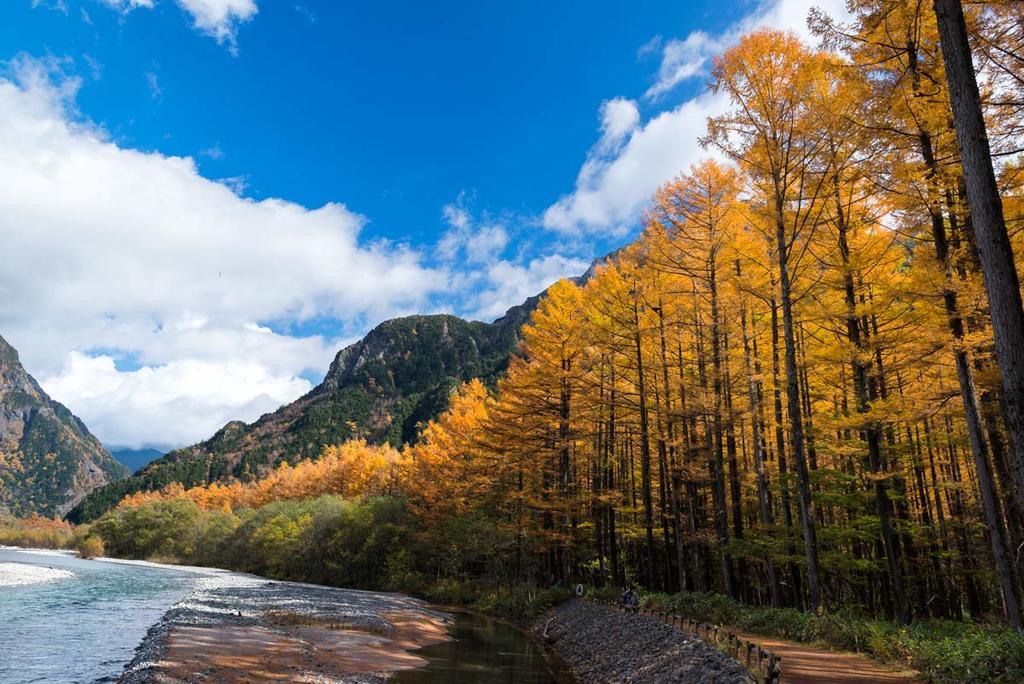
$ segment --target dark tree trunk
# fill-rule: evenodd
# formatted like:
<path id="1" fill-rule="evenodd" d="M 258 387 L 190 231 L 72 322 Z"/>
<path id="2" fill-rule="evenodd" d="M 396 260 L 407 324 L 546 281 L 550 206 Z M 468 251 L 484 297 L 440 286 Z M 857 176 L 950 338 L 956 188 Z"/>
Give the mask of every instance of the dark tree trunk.
<path id="1" fill-rule="evenodd" d="M 790 427 L 790 440 L 796 473 L 801 522 L 804 541 L 810 609 L 815 611 L 821 604 L 820 574 L 815 509 L 811 498 L 801 405 L 795 335 L 795 322 L 792 308 L 792 296 L 789 269 L 789 247 L 784 221 L 784 201 L 780 198 L 776 199 L 776 249 L 779 269 L 780 303 L 783 316 L 782 326 L 785 354 L 786 390 Z"/>
<path id="2" fill-rule="evenodd" d="M 1024 314 L 1019 281 L 995 175 L 961 0 L 934 0 L 934 4 L 968 202 L 988 299 L 995 343 L 995 351 L 1004 394 L 1006 427 L 1010 437 L 1013 465 L 1018 494 L 1024 494 Z"/>
<path id="3" fill-rule="evenodd" d="M 641 482 L 644 513 L 644 523 L 647 552 L 646 565 L 647 586 L 652 589 L 656 588 L 655 571 L 655 558 L 653 526 L 653 511 L 648 411 L 646 401 L 646 390 L 640 332 L 639 304 L 634 298 L 634 339 L 637 369 L 639 401 L 641 465 Z"/>
<path id="4" fill-rule="evenodd" d="M 769 501 L 767 479 L 764 466 L 764 452 L 761 438 L 762 432 L 760 426 L 761 415 L 757 386 L 751 361 L 751 350 L 747 325 L 747 311 L 745 301 L 741 306 L 740 316 L 743 339 L 745 372 L 748 380 L 748 402 L 751 419 L 753 440 L 752 445 L 757 484 L 760 521 L 764 529 L 762 534 L 769 534 L 774 523 Z M 770 551 L 765 554 L 765 564 L 768 578 L 770 598 L 772 607 L 781 607 L 781 596 L 776 567 Z M 742 268 L 738 259 L 735 264 L 738 277 Z"/>
<path id="5" fill-rule="evenodd" d="M 868 420 L 862 429 L 868 446 L 868 460 L 874 482 L 876 513 L 879 517 L 883 546 L 887 564 L 889 582 L 892 589 L 897 619 L 903 624 L 910 624 L 911 614 L 905 592 L 894 530 L 891 518 L 891 504 L 881 470 L 881 428 L 877 420 Z M 838 212 L 837 229 L 839 251 L 843 262 L 847 336 L 853 349 L 852 369 L 857 409 L 858 413 L 865 414 L 869 412 L 871 403 L 869 376 L 869 350 L 861 330 L 856 309 L 856 293 L 850 263 L 850 253 L 845 219 L 841 202 L 837 202 Z"/>

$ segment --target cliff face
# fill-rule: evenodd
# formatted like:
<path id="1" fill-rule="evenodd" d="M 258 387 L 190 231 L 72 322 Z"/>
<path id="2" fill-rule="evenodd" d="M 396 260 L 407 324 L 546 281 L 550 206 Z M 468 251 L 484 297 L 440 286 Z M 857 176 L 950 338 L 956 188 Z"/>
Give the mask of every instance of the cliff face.
<path id="1" fill-rule="evenodd" d="M 0 336 L 0 511 L 20 516 L 37 513 L 49 516 L 65 514 L 93 490 L 129 476 L 128 470 L 114 459 L 79 419 L 65 407 L 48 396 L 21 364 L 16 351 Z"/>

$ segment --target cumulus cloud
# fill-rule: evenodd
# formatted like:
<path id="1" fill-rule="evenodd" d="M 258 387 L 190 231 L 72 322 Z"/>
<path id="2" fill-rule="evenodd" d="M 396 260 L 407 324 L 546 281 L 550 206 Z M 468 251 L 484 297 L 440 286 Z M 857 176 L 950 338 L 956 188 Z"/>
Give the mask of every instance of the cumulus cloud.
<path id="1" fill-rule="evenodd" d="M 621 145 L 608 145 L 605 129 L 588 154 L 577 176 L 574 190 L 547 208 L 542 219 L 544 227 L 564 234 L 578 235 L 596 232 L 625 233 L 636 223 L 644 206 L 659 185 L 678 174 L 705 155 L 698 142 L 706 129 L 706 119 L 724 112 L 727 105 L 725 98 L 704 92 L 669 110 L 655 113 L 646 123 L 635 120 L 627 137 L 620 138 Z M 754 11 L 718 36 L 696 31 L 685 37 L 666 41 L 656 37 L 643 46 L 638 53 L 640 57 L 661 51 L 661 60 L 655 83 L 645 92 L 645 99 L 652 104 L 685 81 L 708 72 L 713 57 L 728 48 L 744 33 L 764 27 L 792 30 L 806 39 L 812 38 L 805 22 L 810 11 L 814 6 L 837 18 L 847 17 L 844 0 L 768 0 L 759 4 Z M 607 111 L 606 102 L 599 111 L 604 122 Z"/>
<path id="2" fill-rule="evenodd" d="M 468 305 L 476 309 L 469 317 L 487 321 L 492 320 L 504 314 L 507 309 L 541 292 L 562 278 L 582 275 L 590 265 L 587 261 L 555 254 L 533 259 L 523 263 L 501 260 L 492 263 L 482 275 L 485 280 L 484 286 L 474 295 L 469 298 Z"/>
<path id="3" fill-rule="evenodd" d="M 0 333 L 18 348 L 26 365 L 55 397 L 83 417 L 101 439 L 115 444 L 180 443 L 206 438 L 228 417 L 248 417 L 298 396 L 309 387 L 301 374 L 324 371 L 339 341 L 315 337 L 300 338 L 267 329 L 287 330 L 312 317 L 338 319 L 340 329 L 423 308 L 450 280 L 446 270 L 424 266 L 420 253 L 399 244 L 359 240 L 365 219 L 338 202 L 311 209 L 280 199 L 257 201 L 240 196 L 227 184 L 202 177 L 193 159 L 128 149 L 115 144 L 103 130 L 79 120 L 73 109 L 78 80 L 52 77 L 52 66 L 22 57 L 0 81 L 0 293 Z M 88 388 L 112 388 L 102 399 Z"/>
<path id="4" fill-rule="evenodd" d="M 214 38 L 220 43 L 227 43 L 232 51 L 236 51 L 236 38 L 239 25 L 253 18 L 258 12 L 256 0 L 176 0 L 177 5 L 190 15 L 195 29 Z M 136 9 L 154 9 L 154 0 L 99 0 L 104 4 L 111 8 L 126 14 Z"/>
<path id="5" fill-rule="evenodd" d="M 530 250 L 524 243 L 514 256 L 506 258 L 505 253 L 511 240 L 509 226 L 521 224 L 523 220 L 508 216 L 502 224 L 487 217 L 477 218 L 466 206 L 466 193 L 462 192 L 456 201 L 442 207 L 442 216 L 449 227 L 438 242 L 437 252 L 452 274 L 452 291 L 458 293 L 458 312 L 475 320 L 491 321 L 503 315 L 510 307 L 520 304 L 529 297 L 539 294 L 560 278 L 582 275 L 590 265 L 588 261 L 551 253 L 530 258 L 527 254 Z"/>
<path id="6" fill-rule="evenodd" d="M 220 43 L 227 43 L 234 48 L 238 26 L 254 17 L 258 11 L 255 0 L 177 0 L 178 4 L 192 16 L 196 29 L 213 37 Z"/>
<path id="7" fill-rule="evenodd" d="M 645 93 L 646 98 L 653 99 L 670 91 L 681 82 L 706 72 L 711 56 L 722 49 L 723 45 L 731 42 L 731 36 L 727 37 L 714 38 L 702 31 L 694 31 L 683 39 L 673 39 L 664 46 L 657 81 Z"/>
<path id="8" fill-rule="evenodd" d="M 445 262 L 453 262 L 462 256 L 472 264 L 479 264 L 493 260 L 503 253 L 509 241 L 508 235 L 504 227 L 497 223 L 478 224 L 465 205 L 465 193 L 460 193 L 457 200 L 442 207 L 442 216 L 448 228 L 437 243 L 437 253 Z"/>
<path id="9" fill-rule="evenodd" d="M 574 193 L 561 198 L 543 213 L 543 224 L 549 229 L 568 234 L 602 231 L 623 234 L 638 218 L 641 210 L 659 185 L 700 159 L 705 154 L 696 140 L 703 132 L 706 118 L 724 112 L 727 104 L 724 96 L 704 94 L 670 111 L 661 113 L 634 132 L 627 143 L 613 155 L 603 154 L 600 149 L 593 150 L 579 172 Z"/>
<path id="10" fill-rule="evenodd" d="M 104 355 L 93 356 L 72 351 L 58 375 L 41 378 L 41 383 L 55 396 L 74 397 L 78 414 L 90 425 L 101 428 L 109 444 L 136 446 L 151 444 L 185 444 L 210 435 L 213 429 L 232 420 L 251 421 L 309 391 L 312 385 L 305 379 L 273 373 L 262 363 L 241 359 L 217 360 L 185 359 L 125 372 L 117 369 L 114 357 Z"/>
<path id="11" fill-rule="evenodd" d="M 638 126 L 640 119 L 640 114 L 636 102 L 622 97 L 619 97 L 603 102 L 600 108 L 601 130 L 602 135 L 598 145 L 600 149 L 608 151 L 617 149 L 621 144 Z"/>

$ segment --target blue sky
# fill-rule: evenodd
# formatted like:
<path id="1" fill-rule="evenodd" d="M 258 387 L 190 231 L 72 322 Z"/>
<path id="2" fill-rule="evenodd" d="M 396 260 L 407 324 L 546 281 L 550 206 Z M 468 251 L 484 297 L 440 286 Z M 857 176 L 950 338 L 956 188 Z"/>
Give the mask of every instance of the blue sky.
<path id="1" fill-rule="evenodd" d="M 187 12 L 169 0 L 124 15 L 95 2 L 39 3 L 15 0 L 0 27 L 2 54 L 8 59 L 20 52 L 72 58 L 71 70 L 87 78 L 77 98 L 81 114 L 103 125 L 121 145 L 197 158 L 204 176 L 244 179 L 249 197 L 283 197 L 310 207 L 338 200 L 370 219 L 366 235 L 416 243 L 434 242 L 445 229 L 441 207 L 465 192 L 474 211 L 516 215 L 525 224 L 569 190 L 597 131 L 599 104 L 613 95 L 639 96 L 656 76 L 659 54 L 638 58 L 638 50 L 656 35 L 683 35 L 697 28 L 718 33 L 747 8 L 716 2 L 523 2 L 519 3 L 419 2 L 345 3 L 317 0 L 262 2 L 255 17 L 237 27 L 237 54 L 191 28 Z M 658 111 L 701 86 L 697 79 L 675 94 L 644 109 Z"/>
<path id="2" fill-rule="evenodd" d="M 9 248 L 0 258 L 0 329 L 48 391 L 79 414 L 105 442 L 116 445 L 178 445 L 204 438 L 229 419 L 250 419 L 298 396 L 318 382 L 336 350 L 388 316 L 443 310 L 486 321 L 631 238 L 652 190 L 704 155 L 696 143 L 706 120 L 726 103 L 704 91 L 710 60 L 746 30 L 766 24 L 800 31 L 810 5 L 840 12 L 840 0 L 777 0 L 725 2 L 415 2 L 343 3 L 325 0 L 9 0 L 0 11 L 0 189 L 0 237 Z"/>

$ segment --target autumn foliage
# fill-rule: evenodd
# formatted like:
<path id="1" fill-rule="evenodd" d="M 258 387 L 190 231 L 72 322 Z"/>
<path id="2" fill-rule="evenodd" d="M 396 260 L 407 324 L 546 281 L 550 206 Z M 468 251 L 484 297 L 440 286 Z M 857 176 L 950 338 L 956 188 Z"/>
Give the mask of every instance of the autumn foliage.
<path id="1" fill-rule="evenodd" d="M 390 446 L 369 446 L 362 440 L 354 440 L 337 446 L 326 447 L 318 460 L 303 461 L 294 467 L 285 462 L 263 479 L 248 483 L 233 482 L 229 484 L 215 483 L 205 486 L 187 489 L 176 483 L 158 491 L 137 493 L 124 498 L 120 505 L 131 507 L 159 501 L 189 499 L 195 502 L 201 510 L 229 511 L 241 508 L 255 508 L 276 501 L 312 498 L 327 494 L 339 495 L 348 498 L 360 498 L 394 493 L 402 455 Z"/>
<path id="2" fill-rule="evenodd" d="M 121 509 L 186 498 L 205 511 L 232 511 L 333 493 L 356 501 L 392 494 L 415 519 L 416 570 L 430 576 L 541 583 L 641 584 L 652 590 L 721 592 L 742 603 L 817 610 L 845 606 L 900 620 L 996 616 L 1020 627 L 1024 537 L 1024 464 L 1017 459 L 1024 436 L 1015 428 L 1012 369 L 1000 365 L 986 273 L 956 134 L 935 14 L 927 3 L 857 0 L 846 27 L 816 13 L 811 20 L 824 45 L 814 49 L 791 34 L 764 30 L 743 37 L 714 64 L 712 90 L 728 101 L 726 112 L 710 120 L 704 142 L 710 156 L 668 182 L 651 199 L 640 237 L 581 283 L 553 284 L 522 332 L 521 348 L 495 389 L 473 380 L 454 394 L 448 411 L 423 429 L 419 442 L 402 452 L 357 441 L 327 449 L 319 460 L 281 467 L 265 480 L 130 496 Z M 1019 3 L 983 3 L 969 8 L 967 23 L 977 51 L 981 91 L 1010 246 L 1021 269 L 1023 193 L 1020 161 L 1022 40 Z"/>

